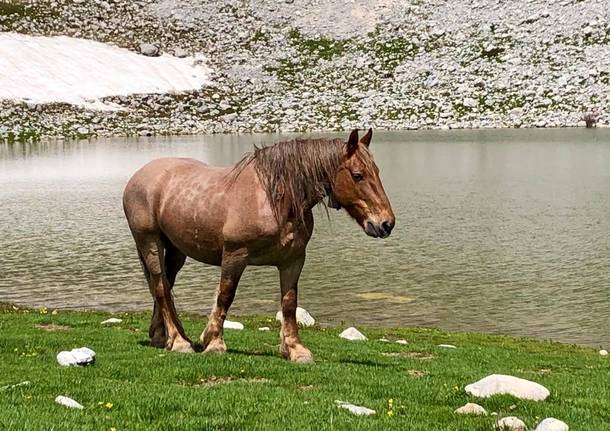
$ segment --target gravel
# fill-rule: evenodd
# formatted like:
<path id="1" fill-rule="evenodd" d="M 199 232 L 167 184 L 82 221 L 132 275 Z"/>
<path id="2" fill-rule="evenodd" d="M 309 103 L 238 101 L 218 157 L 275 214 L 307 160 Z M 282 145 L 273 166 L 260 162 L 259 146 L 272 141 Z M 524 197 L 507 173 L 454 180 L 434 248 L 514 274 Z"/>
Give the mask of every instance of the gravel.
<path id="1" fill-rule="evenodd" d="M 106 98 L 125 109 L 117 112 L 98 112 L 63 104 L 37 105 L 13 101 L 0 101 L 0 140 L 24 140 L 51 137 L 74 137 L 338 130 L 360 127 L 394 129 L 536 127 L 583 127 L 583 114 L 592 113 L 598 126 L 610 125 L 610 110 L 603 111 L 610 103 L 610 10 L 604 0 L 518 1 L 507 3 L 499 0 L 457 1 L 448 6 L 444 1 L 354 0 L 315 1 L 235 0 L 211 1 L 177 0 L 113 1 L 89 0 L 40 0 L 23 4 L 14 14 L 0 17 L 0 31 L 13 31 L 36 35 L 65 35 L 112 43 L 146 55 L 173 54 L 180 57 L 203 52 L 213 70 L 213 85 L 196 91 L 173 94 L 147 94 Z"/>

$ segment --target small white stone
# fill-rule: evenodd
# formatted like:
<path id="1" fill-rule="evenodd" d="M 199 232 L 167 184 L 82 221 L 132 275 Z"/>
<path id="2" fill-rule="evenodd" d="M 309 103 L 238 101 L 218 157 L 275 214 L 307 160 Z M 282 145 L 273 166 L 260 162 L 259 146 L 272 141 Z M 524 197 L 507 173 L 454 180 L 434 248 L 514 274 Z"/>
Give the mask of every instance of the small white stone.
<path id="1" fill-rule="evenodd" d="M 258 330 L 261 331 L 265 332 L 270 331 L 270 328 L 268 327 L 259 327 Z"/>
<path id="2" fill-rule="evenodd" d="M 376 411 L 362 406 L 358 406 L 344 401 L 336 400 L 335 402 L 339 407 L 347 410 L 356 415 L 360 416 L 364 415 L 367 416 L 372 415 L 376 413 Z"/>
<path id="3" fill-rule="evenodd" d="M 63 351 L 58 353 L 56 358 L 58 362 L 61 366 L 83 366 L 90 365 L 95 363 L 96 353 L 92 350 L 86 347 L 76 348 L 69 351 Z"/>
<path id="4" fill-rule="evenodd" d="M 538 424 L 534 431 L 569 431 L 568 425 L 562 421 L 554 418 L 546 418 Z"/>
<path id="5" fill-rule="evenodd" d="M 225 320 L 223 324 L 223 328 L 226 329 L 242 330 L 244 329 L 244 325 L 242 323 L 233 321 Z"/>
<path id="6" fill-rule="evenodd" d="M 110 324 L 117 324 L 122 322 L 122 319 L 116 318 L 110 318 L 100 323 L 103 325 Z"/>
<path id="7" fill-rule="evenodd" d="M 340 334 L 339 333 L 339 337 L 352 341 L 364 341 L 368 338 L 354 327 L 350 327 L 346 329 Z"/>
<path id="8" fill-rule="evenodd" d="M 517 417 L 509 416 L 510 417 L 505 417 L 499 420 L 496 426 L 498 430 L 505 430 L 507 429 L 515 431 L 526 431 L 526 426 L 524 422 Z"/>
<path id="9" fill-rule="evenodd" d="M 395 341 L 397 344 L 406 345 L 408 344 L 408 341 L 403 339 L 400 339 Z"/>
<path id="10" fill-rule="evenodd" d="M 84 408 L 81 404 L 70 398 L 65 396 L 60 395 L 55 398 L 55 402 L 64 406 L 71 408 L 80 409 L 84 409 Z"/>
<path id="11" fill-rule="evenodd" d="M 608 351 L 603 349 L 599 351 L 599 354 L 602 356 L 606 356 L 608 355 Z"/>
<path id="12" fill-rule="evenodd" d="M 459 414 L 482 415 L 487 415 L 487 411 L 481 406 L 475 403 L 468 403 L 463 406 L 455 410 L 455 413 Z"/>
<path id="13" fill-rule="evenodd" d="M 438 347 L 445 348 L 454 349 L 458 348 L 456 346 L 448 344 L 439 344 Z"/>
<path id="14" fill-rule="evenodd" d="M 297 306 L 296 312 L 296 316 L 297 324 L 307 327 L 313 326 L 315 324 L 315 320 L 306 309 Z M 276 314 L 276 320 L 283 323 L 283 313 L 279 310 Z"/>
<path id="15" fill-rule="evenodd" d="M 385 338 L 380 338 L 379 341 L 384 342 L 389 342 L 391 341 Z"/>
<path id="16" fill-rule="evenodd" d="M 506 375 L 496 375 L 495 374 L 486 377 L 472 384 L 466 385 L 465 392 L 474 396 L 486 398 L 498 394 L 508 394 L 521 399 L 527 399 L 537 401 L 545 400 L 550 394 L 549 390 L 543 386 L 537 383 L 528 380 Z"/>

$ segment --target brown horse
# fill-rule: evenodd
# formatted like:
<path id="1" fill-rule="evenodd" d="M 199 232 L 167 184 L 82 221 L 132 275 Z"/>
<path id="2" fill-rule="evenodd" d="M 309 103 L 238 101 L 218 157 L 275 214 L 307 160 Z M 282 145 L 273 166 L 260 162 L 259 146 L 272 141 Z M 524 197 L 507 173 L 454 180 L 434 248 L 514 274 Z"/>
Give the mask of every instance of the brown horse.
<path id="1" fill-rule="evenodd" d="M 395 222 L 395 218 L 379 177 L 379 172 L 368 149 L 372 134 L 372 129 L 360 140 L 355 129 L 346 143 L 339 139 L 293 140 L 262 148 L 258 148 L 235 166 L 226 168 L 212 167 L 194 159 L 165 158 L 152 161 L 135 173 L 125 188 L 123 200 L 124 209 L 154 301 L 154 309 L 149 331 L 151 345 L 181 352 L 192 352 L 193 348 L 178 318 L 171 293 L 178 272 L 184 264 L 187 256 L 204 263 L 221 266 L 221 276 L 214 306 L 201 339 L 205 352 L 226 352 L 223 336 L 223 324 L 234 297 L 239 280 L 247 265 L 272 265 L 279 269 L 283 318 L 280 351 L 284 357 L 297 362 L 311 362 L 312 355 L 299 339 L 295 314 L 297 306 L 297 284 L 305 259 L 306 246 L 312 234 L 313 222 L 312 208 L 328 195 L 330 206 L 337 209 L 344 207 L 369 236 L 384 238 L 389 236 Z"/>

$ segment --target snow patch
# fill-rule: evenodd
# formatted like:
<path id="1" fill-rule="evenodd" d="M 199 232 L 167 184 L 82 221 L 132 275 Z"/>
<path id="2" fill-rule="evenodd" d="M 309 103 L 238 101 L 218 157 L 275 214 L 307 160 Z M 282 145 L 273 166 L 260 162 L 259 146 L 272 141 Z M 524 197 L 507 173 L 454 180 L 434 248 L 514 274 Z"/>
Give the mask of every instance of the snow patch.
<path id="1" fill-rule="evenodd" d="M 179 58 L 166 54 L 156 57 L 149 57 L 118 47 L 94 41 L 63 36 L 53 37 L 30 36 L 16 33 L 0 33 L 0 99 L 8 99 L 37 104 L 61 102 L 100 110 L 120 110 L 118 105 L 99 101 L 103 97 L 121 95 L 180 92 L 198 89 L 209 82 L 210 69 L 205 66 L 205 57 L 198 55 L 194 57 Z"/>

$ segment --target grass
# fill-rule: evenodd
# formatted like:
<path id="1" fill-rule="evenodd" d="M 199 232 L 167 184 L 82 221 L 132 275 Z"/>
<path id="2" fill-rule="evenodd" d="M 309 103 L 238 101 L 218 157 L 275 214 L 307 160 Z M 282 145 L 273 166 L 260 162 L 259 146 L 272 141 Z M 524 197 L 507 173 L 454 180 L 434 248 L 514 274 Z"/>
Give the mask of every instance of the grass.
<path id="1" fill-rule="evenodd" d="M 31 384 L 0 389 L 0 430 L 283 430 L 288 429 L 347 430 L 493 430 L 496 416 L 476 417 L 455 415 L 453 410 L 469 401 L 478 402 L 490 412 L 519 416 L 531 427 L 543 418 L 551 416 L 564 420 L 572 429 L 605 430 L 610 420 L 610 386 L 607 379 L 610 361 L 591 349 L 554 343 L 479 334 L 450 333 L 429 329 L 383 329 L 361 328 L 370 340 L 366 342 L 350 342 L 336 337 L 342 328 L 302 329 L 302 338 L 315 355 L 315 365 L 294 365 L 278 357 L 277 323 L 267 318 L 243 318 L 246 329 L 242 331 L 227 330 L 225 336 L 230 351 L 225 355 L 177 354 L 149 347 L 147 337 L 148 313 L 116 313 L 124 322 L 110 327 L 99 325 L 110 313 L 15 309 L 7 305 L 0 313 L 0 387 L 26 381 Z M 506 395 L 479 400 L 465 394 L 463 386 L 491 373 L 511 374 L 539 382 L 549 388 L 551 396 L 544 402 L 523 401 Z M 84 368 L 61 368 L 54 358 L 59 351 L 87 345 L 97 352 L 97 364 Z M 368 417 L 357 417 L 335 406 L 334 400 L 344 400 L 376 410 L 378 414 Z M 195 340 L 203 327 L 203 318 L 188 315 L 183 322 L 188 334 Z M 72 398 L 84 405 L 85 410 L 73 410 L 54 403 L 54 398 L 61 394 Z M 405 338 L 409 345 L 377 341 L 382 336 L 392 339 Z M 455 344 L 458 349 L 444 349 L 436 346 L 442 343 Z M 257 326 L 272 326 L 271 332 L 259 332 Z"/>

